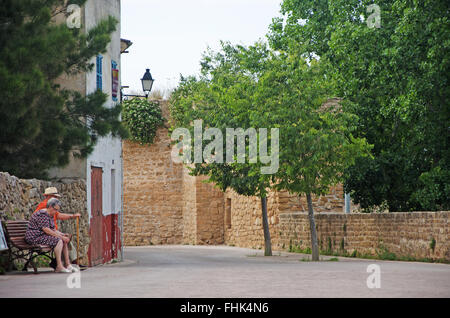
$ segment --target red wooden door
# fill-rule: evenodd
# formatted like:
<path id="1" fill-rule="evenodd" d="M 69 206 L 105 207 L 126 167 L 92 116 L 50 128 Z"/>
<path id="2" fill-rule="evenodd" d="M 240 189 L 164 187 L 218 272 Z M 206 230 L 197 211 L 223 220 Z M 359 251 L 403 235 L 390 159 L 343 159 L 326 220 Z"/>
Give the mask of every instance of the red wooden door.
<path id="1" fill-rule="evenodd" d="M 103 227 L 102 216 L 103 216 L 102 209 L 102 168 L 92 167 L 91 170 L 91 208 L 90 231 L 89 259 L 90 266 L 94 266 L 103 263 L 103 238 L 102 231 Z"/>

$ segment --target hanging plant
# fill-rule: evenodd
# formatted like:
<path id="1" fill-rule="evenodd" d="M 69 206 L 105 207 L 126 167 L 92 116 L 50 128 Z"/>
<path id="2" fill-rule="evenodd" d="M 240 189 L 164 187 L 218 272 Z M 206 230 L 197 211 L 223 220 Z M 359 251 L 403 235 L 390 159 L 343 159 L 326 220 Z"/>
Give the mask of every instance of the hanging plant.
<path id="1" fill-rule="evenodd" d="M 134 99 L 122 101 L 122 118 L 123 122 L 129 131 L 130 133 L 130 140 L 144 144 L 152 144 L 158 128 L 163 126 L 165 121 L 160 107 L 158 103 L 154 101 L 149 101 L 139 98 L 132 98 Z"/>

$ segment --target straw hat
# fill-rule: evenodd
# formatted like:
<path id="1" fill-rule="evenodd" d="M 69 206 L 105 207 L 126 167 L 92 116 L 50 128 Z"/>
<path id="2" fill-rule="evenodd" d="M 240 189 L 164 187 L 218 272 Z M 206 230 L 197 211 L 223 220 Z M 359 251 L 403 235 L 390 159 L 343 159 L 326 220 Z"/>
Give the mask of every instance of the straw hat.
<path id="1" fill-rule="evenodd" d="M 57 197 L 61 197 L 60 193 L 59 195 L 58 192 L 58 191 L 56 187 L 48 187 L 50 188 L 46 188 L 45 191 L 44 195 L 52 195 Z"/>

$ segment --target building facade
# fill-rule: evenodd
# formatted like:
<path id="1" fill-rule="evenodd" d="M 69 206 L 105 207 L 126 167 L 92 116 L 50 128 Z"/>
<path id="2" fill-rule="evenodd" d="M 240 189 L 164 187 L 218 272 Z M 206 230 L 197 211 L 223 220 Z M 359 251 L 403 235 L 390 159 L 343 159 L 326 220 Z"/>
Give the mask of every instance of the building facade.
<path id="1" fill-rule="evenodd" d="M 89 229 L 90 241 L 88 253 L 90 266 L 107 262 L 118 257 L 121 246 L 120 240 L 121 234 L 120 217 L 122 209 L 122 144 L 120 138 L 106 136 L 99 139 L 92 153 L 86 158 L 81 159 L 72 155 L 70 163 L 66 167 L 52 169 L 49 176 L 54 180 L 69 182 L 69 181 L 83 179 L 86 183 L 86 207 L 89 220 Z M 111 107 L 120 102 L 120 92 L 121 52 L 120 19 L 121 7 L 120 0 L 88 0 L 84 6 L 80 8 L 81 29 L 86 33 L 101 21 L 111 16 L 115 17 L 119 22 L 116 27 L 116 31 L 112 33 L 111 40 L 105 53 L 93 57 L 91 61 L 95 66 L 92 71 L 69 77 L 65 75 L 57 81 L 62 87 L 75 90 L 86 96 L 93 93 L 98 89 L 109 95 L 105 107 Z M 58 23 L 65 23 L 65 17 L 60 16 Z"/>

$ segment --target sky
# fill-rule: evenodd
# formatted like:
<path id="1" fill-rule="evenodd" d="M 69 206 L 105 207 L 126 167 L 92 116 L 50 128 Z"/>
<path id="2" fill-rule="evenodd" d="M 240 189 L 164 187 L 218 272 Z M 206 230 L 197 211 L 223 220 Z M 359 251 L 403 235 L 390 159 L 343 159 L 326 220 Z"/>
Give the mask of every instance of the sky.
<path id="1" fill-rule="evenodd" d="M 215 50 L 220 49 L 220 40 L 227 41 L 237 44 L 250 45 L 260 39 L 264 39 L 273 18 L 279 16 L 281 0 L 121 0 L 121 37 L 133 42 L 128 54 L 122 54 L 122 73 L 121 78 L 123 86 L 129 86 L 129 89 L 124 89 L 124 93 L 142 93 L 141 79 L 147 67 L 155 80 L 153 89 L 164 91 L 175 88 L 179 80 L 180 74 L 184 76 L 199 74 L 201 55 L 209 47 Z"/>

